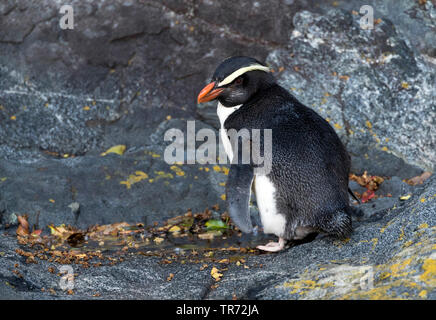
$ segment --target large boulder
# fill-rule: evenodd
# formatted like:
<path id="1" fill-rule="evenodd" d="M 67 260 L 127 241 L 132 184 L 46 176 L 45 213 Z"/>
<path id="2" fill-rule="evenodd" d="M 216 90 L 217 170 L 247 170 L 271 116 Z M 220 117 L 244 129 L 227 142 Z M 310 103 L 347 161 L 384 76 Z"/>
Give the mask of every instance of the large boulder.
<path id="1" fill-rule="evenodd" d="M 292 91 L 297 98 L 314 109 L 326 118 L 339 134 L 351 153 L 358 154 L 362 152 L 362 146 L 390 153 L 409 162 L 433 170 L 436 158 L 436 132 L 432 130 L 435 126 L 436 95 L 435 86 L 436 80 L 435 65 L 407 45 L 406 41 L 397 33 L 393 24 L 388 20 L 382 20 L 374 25 L 374 29 L 366 30 L 360 27 L 360 15 L 349 12 L 332 10 L 323 15 L 302 11 L 294 16 L 294 29 L 289 44 L 289 49 L 279 49 L 272 52 L 267 59 L 279 72 L 278 78 L 281 84 Z"/>

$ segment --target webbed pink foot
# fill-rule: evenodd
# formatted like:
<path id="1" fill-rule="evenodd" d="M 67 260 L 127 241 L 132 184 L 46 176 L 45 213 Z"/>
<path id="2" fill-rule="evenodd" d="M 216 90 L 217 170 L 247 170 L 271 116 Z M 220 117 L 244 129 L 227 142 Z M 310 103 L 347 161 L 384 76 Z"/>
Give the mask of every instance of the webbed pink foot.
<path id="1" fill-rule="evenodd" d="M 277 252 L 282 250 L 283 249 L 284 249 L 286 241 L 283 238 L 279 238 L 279 241 L 277 242 L 269 242 L 268 244 L 264 245 L 257 246 L 257 249 L 269 252 Z"/>

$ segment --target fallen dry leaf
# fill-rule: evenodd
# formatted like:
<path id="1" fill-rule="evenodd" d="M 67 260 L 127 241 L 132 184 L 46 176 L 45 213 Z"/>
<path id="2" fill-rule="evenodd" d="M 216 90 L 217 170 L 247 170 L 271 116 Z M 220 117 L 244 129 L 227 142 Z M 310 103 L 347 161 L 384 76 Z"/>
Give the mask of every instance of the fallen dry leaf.
<path id="1" fill-rule="evenodd" d="M 169 232 L 174 233 L 180 232 L 181 230 L 182 229 L 178 226 L 174 226 L 170 228 L 169 231 Z"/>
<path id="2" fill-rule="evenodd" d="M 157 244 L 159 244 L 163 242 L 164 240 L 164 239 L 160 237 L 156 237 L 155 239 L 154 237 L 154 242 Z"/>
<path id="3" fill-rule="evenodd" d="M 203 240 L 213 240 L 215 236 L 215 234 L 211 232 L 212 233 L 207 233 L 199 234 L 198 237 Z"/>
<path id="4" fill-rule="evenodd" d="M 72 234 L 66 239 L 69 245 L 73 247 L 76 247 L 81 244 L 85 241 L 85 237 L 83 233 L 79 232 L 77 232 Z"/>
<path id="5" fill-rule="evenodd" d="M 211 275 L 215 280 L 216 281 L 220 281 L 222 276 L 224 275 L 221 273 L 219 273 L 219 269 L 218 269 L 215 267 L 213 267 L 210 274 L 211 274 Z"/>
<path id="6" fill-rule="evenodd" d="M 361 202 L 363 203 L 367 202 L 371 199 L 375 197 L 375 195 L 374 191 L 370 190 L 371 189 L 366 189 L 368 190 L 364 192 L 361 198 Z"/>
<path id="7" fill-rule="evenodd" d="M 208 265 L 207 264 L 203 264 L 201 268 L 200 266 L 200 271 L 202 271 L 208 267 Z"/>
<path id="8" fill-rule="evenodd" d="M 17 229 L 16 234 L 20 236 L 28 236 L 29 234 L 29 226 L 26 215 L 22 216 L 17 216 L 17 217 L 19 224 L 18 228 Z"/>
<path id="9" fill-rule="evenodd" d="M 409 194 L 405 196 L 401 196 L 400 199 L 401 200 L 406 200 L 410 199 L 411 195 L 412 194 Z"/>
<path id="10" fill-rule="evenodd" d="M 39 237 L 41 235 L 42 231 L 42 229 L 37 229 L 39 230 L 34 230 L 31 234 L 31 236 L 35 237 Z"/>
<path id="11" fill-rule="evenodd" d="M 63 224 L 61 225 L 56 227 L 53 225 L 48 225 L 51 231 L 51 234 L 59 238 L 63 241 L 67 239 L 68 237 L 74 233 L 75 233 L 74 231 L 67 229 L 67 227 Z"/>
<path id="12" fill-rule="evenodd" d="M 346 75 L 342 75 L 338 77 L 340 78 L 339 79 L 343 80 L 348 81 L 350 77 Z"/>
<path id="13" fill-rule="evenodd" d="M 119 232 L 130 226 L 128 223 L 124 222 L 118 222 L 120 223 L 115 223 L 106 225 L 96 226 L 92 229 L 90 231 L 88 235 L 91 238 L 97 238 L 103 236 L 111 235 L 113 236 L 117 236 Z"/>
<path id="14" fill-rule="evenodd" d="M 349 179 L 355 181 L 361 186 L 366 188 L 372 191 L 376 191 L 379 187 L 384 181 L 384 178 L 383 178 L 379 176 L 369 176 L 366 170 L 361 176 L 357 176 L 354 174 L 350 174 Z"/>
<path id="15" fill-rule="evenodd" d="M 110 153 L 115 153 L 119 155 L 123 155 L 126 149 L 126 146 L 124 145 L 117 145 L 110 148 L 106 151 L 102 153 L 101 152 L 101 156 L 105 156 Z"/>
<path id="16" fill-rule="evenodd" d="M 430 172 L 425 172 L 418 176 L 417 176 L 407 180 L 406 183 L 413 186 L 420 184 L 421 184 L 433 174 Z"/>

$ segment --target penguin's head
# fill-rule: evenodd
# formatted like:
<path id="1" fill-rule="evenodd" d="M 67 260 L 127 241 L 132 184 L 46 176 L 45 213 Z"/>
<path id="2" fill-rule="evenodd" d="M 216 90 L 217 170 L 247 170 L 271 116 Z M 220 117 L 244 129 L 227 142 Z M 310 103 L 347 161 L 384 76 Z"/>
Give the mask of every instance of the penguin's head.
<path id="1" fill-rule="evenodd" d="M 235 56 L 224 60 L 216 69 L 212 77 L 212 82 L 202 89 L 198 96 L 198 103 L 208 102 L 217 99 L 224 107 L 232 107 L 238 105 L 243 104 L 252 98 L 255 93 L 271 85 L 275 81 L 270 72 L 269 68 L 257 60 L 253 58 L 242 56 Z"/>

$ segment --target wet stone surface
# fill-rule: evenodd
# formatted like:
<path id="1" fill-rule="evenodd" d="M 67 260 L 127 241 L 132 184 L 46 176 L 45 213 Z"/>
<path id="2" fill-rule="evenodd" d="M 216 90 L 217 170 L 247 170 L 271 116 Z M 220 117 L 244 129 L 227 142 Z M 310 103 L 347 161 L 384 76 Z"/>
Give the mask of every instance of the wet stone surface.
<path id="1" fill-rule="evenodd" d="M 24 299 L 93 299 L 106 298 L 129 299 L 303 299 L 380 298 L 435 299 L 435 240 L 436 180 L 434 176 L 415 186 L 407 185 L 406 180 L 434 170 L 436 134 L 434 130 L 436 117 L 435 6 L 434 1 L 365 1 L 375 7 L 375 30 L 359 29 L 361 1 L 336 1 L 332 4 L 315 1 L 239 1 L 92 1 L 70 1 L 76 12 L 75 31 L 60 30 L 58 3 L 51 1 L 6 0 L 0 4 L 0 297 Z M 326 118 L 338 133 L 352 156 L 352 173 L 384 177 L 373 198 L 359 205 L 363 213 L 353 218 L 354 234 L 344 242 L 319 235 L 313 242 L 294 247 L 277 254 L 261 254 L 253 247 L 272 238 L 260 233 L 244 242 L 239 237 L 211 243 L 206 239 L 188 239 L 182 244 L 170 237 L 152 247 L 123 249 L 120 245 L 104 252 L 104 259 L 95 258 L 86 268 L 83 263 L 69 262 L 75 274 L 73 292 L 63 291 L 59 285 L 61 263 L 42 259 L 30 259 L 24 253 L 37 249 L 17 242 L 18 217 L 27 213 L 30 226 L 37 225 L 45 236 L 51 234 L 48 225 L 70 225 L 83 230 L 93 226 L 123 222 L 152 226 L 188 212 L 199 213 L 218 204 L 211 217 L 218 218 L 225 212 L 224 196 L 229 165 L 168 165 L 163 158 L 167 144 L 162 137 L 167 129 L 176 128 L 186 132 L 186 120 L 195 120 L 196 129 L 219 127 L 214 104 L 196 105 L 196 95 L 208 80 L 217 63 L 226 57 L 237 54 L 250 55 L 267 62 L 275 71 L 278 81 L 300 100 Z M 100 155 L 114 145 L 126 145 L 124 154 Z M 361 195 L 367 190 L 355 181 L 350 181 L 350 188 Z M 253 220 L 259 224 L 258 212 L 253 198 Z M 218 250 L 233 247 L 239 250 Z"/>

